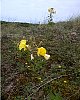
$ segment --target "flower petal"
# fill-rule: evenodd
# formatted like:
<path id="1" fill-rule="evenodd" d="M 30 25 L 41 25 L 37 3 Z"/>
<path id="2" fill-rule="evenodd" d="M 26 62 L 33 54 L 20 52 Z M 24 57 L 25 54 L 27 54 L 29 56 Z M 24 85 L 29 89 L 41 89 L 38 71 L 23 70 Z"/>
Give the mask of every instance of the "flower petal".
<path id="1" fill-rule="evenodd" d="M 31 56 L 31 60 L 35 59 L 34 58 L 32 53 Z"/>
<path id="2" fill-rule="evenodd" d="M 45 53 L 44 57 L 47 61 L 50 57 L 50 55 L 46 54 Z"/>
<path id="3" fill-rule="evenodd" d="M 38 49 L 37 53 L 38 57 L 39 55 L 44 56 L 46 53 L 46 49 L 42 47 L 41 47 L 39 48 Z"/>

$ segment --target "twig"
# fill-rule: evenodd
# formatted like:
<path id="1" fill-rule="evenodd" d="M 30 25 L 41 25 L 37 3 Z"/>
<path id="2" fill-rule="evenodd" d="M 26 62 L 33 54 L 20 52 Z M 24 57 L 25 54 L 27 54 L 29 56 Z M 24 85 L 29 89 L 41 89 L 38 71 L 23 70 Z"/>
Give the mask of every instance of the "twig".
<path id="1" fill-rule="evenodd" d="M 47 84 L 48 84 L 54 80 L 59 79 L 63 77 L 68 76 L 69 75 L 61 75 L 61 76 L 51 79 L 38 87 L 35 91 L 28 96 L 29 97 L 30 97 L 37 92 L 38 92 L 40 88 L 41 88 Z M 27 100 L 27 98 L 24 99 Z"/>
<path id="2" fill-rule="evenodd" d="M 52 75 L 52 74 L 49 76 L 48 77 L 47 79 L 44 79 L 42 84 L 37 85 L 39 86 L 35 86 L 31 89 L 37 88 L 34 92 L 29 95 L 28 97 L 30 97 L 34 94 L 39 91 L 39 89 L 46 85 L 47 84 L 53 81 L 53 80 L 60 79 L 60 78 L 68 76 L 78 74 L 76 73 L 70 73 L 72 74 L 58 76 L 59 77 L 52 78 L 51 77 Z M 46 83 L 45 80 L 47 80 L 49 78 L 51 78 L 50 81 L 49 79 Z M 27 100 L 27 98 L 24 99 Z M 45 82 L 45 83 L 44 84 L 44 82 Z"/>
<path id="3" fill-rule="evenodd" d="M 49 79 L 47 78 L 51 79 L 49 78 L 53 79 L 50 77 L 53 77 L 53 74 L 49 75 L 51 76 L 46 76 L 48 77 L 44 79 L 43 82 L 43 83 L 33 87 L 32 89 L 39 87 L 46 81 Z M 64 76 L 68 76 L 76 74 L 77 73 L 70 73 L 72 74 L 64 75 L 60 75 L 63 77 Z M 60 77 L 60 76 L 59 75 L 59 77 Z M 54 78 L 54 80 L 55 80 L 55 79 Z"/>
<path id="4" fill-rule="evenodd" d="M 40 91 L 38 90 L 47 84 L 53 81 L 54 80 L 59 79 L 63 77 L 67 76 L 69 75 L 63 75 L 61 76 L 60 76 L 56 78 L 54 78 L 48 81 L 44 84 L 38 87 L 37 90 L 38 91 Z"/>

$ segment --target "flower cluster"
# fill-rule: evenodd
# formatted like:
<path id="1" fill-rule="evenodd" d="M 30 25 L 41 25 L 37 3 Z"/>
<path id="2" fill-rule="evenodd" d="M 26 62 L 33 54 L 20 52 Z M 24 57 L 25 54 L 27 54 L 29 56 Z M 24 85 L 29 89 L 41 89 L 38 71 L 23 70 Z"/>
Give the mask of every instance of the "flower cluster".
<path id="1" fill-rule="evenodd" d="M 49 8 L 48 11 L 50 13 L 56 13 L 56 10 L 53 8 Z"/>
<path id="2" fill-rule="evenodd" d="M 51 56 L 45 53 L 47 52 L 46 49 L 44 47 L 40 47 L 38 48 L 37 46 L 36 51 L 38 56 L 43 56 L 47 61 L 50 57 Z M 32 47 L 30 45 L 26 45 L 27 40 L 26 42 L 26 40 L 21 40 L 19 46 L 19 50 L 23 50 L 22 49 L 25 51 L 26 50 L 30 50 L 31 52 L 30 47 Z M 31 53 L 31 60 L 35 59 L 34 58 L 33 54 Z"/>

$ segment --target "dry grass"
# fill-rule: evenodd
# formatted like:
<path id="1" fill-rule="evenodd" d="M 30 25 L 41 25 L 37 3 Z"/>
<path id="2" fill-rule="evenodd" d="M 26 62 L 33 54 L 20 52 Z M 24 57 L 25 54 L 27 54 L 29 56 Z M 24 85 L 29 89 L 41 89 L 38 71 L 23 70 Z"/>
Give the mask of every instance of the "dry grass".
<path id="1" fill-rule="evenodd" d="M 70 20 L 66 22 L 60 22 L 55 24 L 51 24 L 45 25 L 47 24 L 40 25 L 36 25 L 23 23 L 25 24 L 19 23 L 13 23 L 1 22 L 1 30 L 2 34 L 1 43 L 1 66 L 2 94 L 2 100 L 27 100 L 27 97 L 28 98 L 28 100 L 50 100 L 49 97 L 50 90 L 51 90 L 55 93 L 60 93 L 63 99 L 64 100 L 79 100 L 80 96 L 80 18 L 75 18 L 77 19 Z M 22 64 L 20 65 L 16 64 L 19 62 L 17 58 L 16 60 L 16 48 L 17 44 L 23 37 L 23 36 L 27 38 L 25 39 L 29 39 L 31 36 L 35 37 L 36 41 L 36 42 L 38 45 L 41 40 L 42 42 L 41 46 L 45 47 L 51 56 L 50 60 L 47 61 L 44 67 L 40 71 L 39 69 L 39 73 L 34 73 L 34 72 L 30 70 Z M 43 82 L 42 83 L 35 77 L 40 76 L 43 80 Z M 62 67 L 60 68 L 57 66 L 61 65 Z M 63 83 L 66 79 L 67 83 Z M 29 99 L 28 97 L 31 96 L 32 99 Z"/>

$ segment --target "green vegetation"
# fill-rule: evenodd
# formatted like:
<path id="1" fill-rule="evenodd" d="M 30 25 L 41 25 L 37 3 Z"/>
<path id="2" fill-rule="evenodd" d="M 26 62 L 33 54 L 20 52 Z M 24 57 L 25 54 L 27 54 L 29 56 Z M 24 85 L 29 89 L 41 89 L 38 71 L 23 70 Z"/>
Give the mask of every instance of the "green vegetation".
<path id="1" fill-rule="evenodd" d="M 70 19 L 69 21 L 63 22 L 44 24 L 39 24 L 21 23 L 15 23 L 1 21 L 1 30 L 2 34 L 1 41 L 1 71 L 2 91 L 2 100 L 79 100 L 80 98 L 80 17 L 76 17 L 78 18 Z M 35 38 L 32 38 L 33 43 L 39 45 L 40 41 L 41 42 L 40 46 L 45 47 L 49 55 L 51 56 L 49 60 L 46 60 L 42 58 L 44 57 L 38 58 L 40 57 L 37 58 L 33 61 L 30 60 L 30 56 L 25 59 L 27 55 L 26 56 L 23 52 L 22 56 L 19 50 L 18 52 L 17 46 L 18 47 L 20 41 L 24 38 L 30 43 L 32 42 L 28 41 L 33 37 Z M 28 64 L 25 64 L 26 60 Z M 29 53 L 28 51 L 27 54 Z"/>

